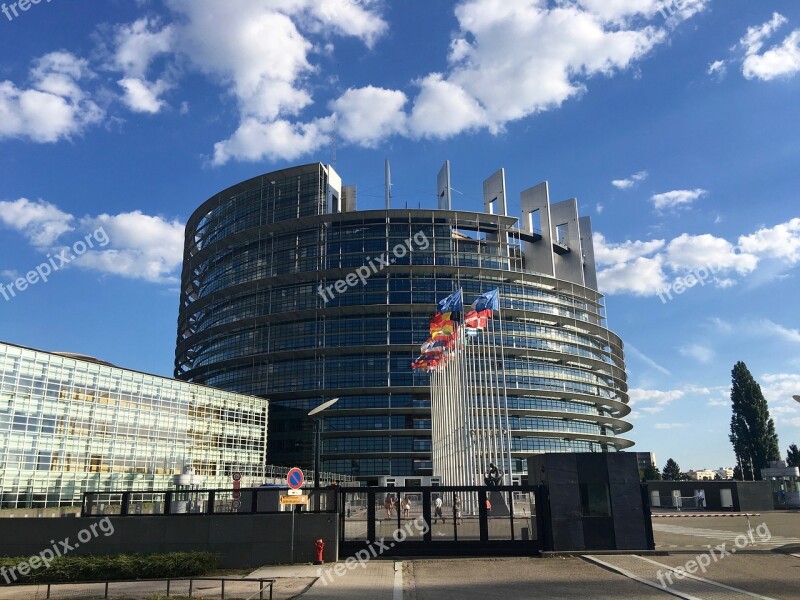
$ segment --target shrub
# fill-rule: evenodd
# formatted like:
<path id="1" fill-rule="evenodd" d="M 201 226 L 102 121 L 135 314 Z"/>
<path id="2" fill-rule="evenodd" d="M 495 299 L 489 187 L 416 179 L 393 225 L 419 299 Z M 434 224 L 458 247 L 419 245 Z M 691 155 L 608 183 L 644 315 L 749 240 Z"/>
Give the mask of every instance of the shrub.
<path id="1" fill-rule="evenodd" d="M 46 583 L 66 583 L 92 581 L 150 579 L 173 578 L 204 575 L 218 568 L 217 559 L 213 554 L 202 552 L 176 552 L 164 554 L 97 556 L 68 556 L 55 558 L 48 568 L 41 567 L 24 576 L 15 570 L 16 580 L 11 580 L 15 584 Z M 31 557 L 0 557 L 0 569 L 5 568 L 6 576 L 11 579 L 10 569 L 15 569 L 19 564 L 28 562 Z M 5 579 L 0 577 L 0 583 L 5 584 Z"/>

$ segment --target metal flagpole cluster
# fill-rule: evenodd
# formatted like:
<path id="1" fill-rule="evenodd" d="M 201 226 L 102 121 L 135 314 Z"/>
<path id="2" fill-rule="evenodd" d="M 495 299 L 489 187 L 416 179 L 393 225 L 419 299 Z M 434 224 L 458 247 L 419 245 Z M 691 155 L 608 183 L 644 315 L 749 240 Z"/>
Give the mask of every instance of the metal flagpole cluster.
<path id="1" fill-rule="evenodd" d="M 422 346 L 422 355 L 411 365 L 415 369 L 430 372 L 433 453 L 434 472 L 442 477 L 445 485 L 480 485 L 493 464 L 505 475 L 502 483 L 511 484 L 511 444 L 504 364 L 502 314 L 496 328 L 493 314 L 500 311 L 498 289 L 478 296 L 468 313 L 464 314 L 463 295 L 460 289 L 440 302 L 438 312 L 430 321 L 430 337 Z"/>

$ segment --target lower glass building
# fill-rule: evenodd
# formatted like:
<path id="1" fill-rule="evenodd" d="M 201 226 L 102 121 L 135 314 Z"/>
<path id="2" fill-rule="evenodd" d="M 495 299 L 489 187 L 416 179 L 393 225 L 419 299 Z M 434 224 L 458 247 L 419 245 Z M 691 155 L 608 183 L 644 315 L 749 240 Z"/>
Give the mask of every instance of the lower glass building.
<path id="1" fill-rule="evenodd" d="M 264 482 L 268 404 L 266 400 L 122 369 L 87 357 L 49 353 L 0 342 L 0 508 L 30 508 L 80 505 L 83 492 L 102 491 L 173 489 L 173 477 L 191 468 L 207 488 L 231 488 L 233 472 L 242 473 L 242 487 L 257 486 Z"/>
<path id="2" fill-rule="evenodd" d="M 377 482 L 380 476 L 438 476 L 432 463 L 430 374 L 410 369 L 429 333 L 429 321 L 438 300 L 461 288 L 467 304 L 481 294 L 498 288 L 503 314 L 504 370 L 514 473 L 524 477 L 527 456 L 539 452 L 617 451 L 634 445 L 620 435 L 632 429 L 623 419 L 629 412 L 622 340 L 605 327 L 605 305 L 597 285 L 589 219 L 578 216 L 576 200 L 551 204 L 546 182 L 521 193 L 522 220 L 507 215 L 504 170 L 494 173 L 484 184 L 484 209 L 481 213 L 451 209 L 449 164 L 438 174 L 438 208 L 356 211 L 356 187 L 344 185 L 333 167 L 317 163 L 264 174 L 223 191 L 203 203 L 187 222 L 176 357 L 176 378 L 235 392 L 270 399 L 269 457 L 272 464 L 311 467 L 313 425 L 305 413 L 327 399 L 341 399 L 323 414 L 322 469 Z"/>

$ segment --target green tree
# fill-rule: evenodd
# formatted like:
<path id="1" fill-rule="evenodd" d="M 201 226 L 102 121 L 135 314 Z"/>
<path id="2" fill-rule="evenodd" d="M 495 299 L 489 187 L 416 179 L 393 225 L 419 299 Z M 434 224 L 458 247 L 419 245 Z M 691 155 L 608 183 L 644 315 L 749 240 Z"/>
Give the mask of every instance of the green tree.
<path id="1" fill-rule="evenodd" d="M 682 473 L 680 467 L 671 457 L 667 462 L 662 470 L 662 476 L 664 480 L 673 481 L 679 481 L 682 477 Z"/>
<path id="2" fill-rule="evenodd" d="M 742 467 L 744 479 L 760 479 L 760 470 L 768 466 L 770 461 L 780 460 L 780 453 L 773 419 L 770 416 L 768 406 L 760 387 L 742 361 L 736 363 L 732 371 L 732 387 L 731 391 L 732 411 L 730 440 L 739 463 Z"/>
<path id="3" fill-rule="evenodd" d="M 657 481 L 662 479 L 661 473 L 657 467 L 653 465 L 649 465 L 640 471 L 641 481 Z"/>
<path id="4" fill-rule="evenodd" d="M 787 466 L 800 467 L 800 451 L 796 444 L 791 444 L 787 452 L 786 462 Z"/>

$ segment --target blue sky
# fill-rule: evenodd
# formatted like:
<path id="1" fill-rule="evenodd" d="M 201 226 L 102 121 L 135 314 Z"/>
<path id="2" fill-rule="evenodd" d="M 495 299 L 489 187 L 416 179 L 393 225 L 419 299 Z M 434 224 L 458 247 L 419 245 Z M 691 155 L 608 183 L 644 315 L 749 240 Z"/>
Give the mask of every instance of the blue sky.
<path id="1" fill-rule="evenodd" d="M 395 206 L 435 205 L 435 176 L 444 159 L 452 160 L 456 206 L 475 211 L 481 206 L 481 181 L 501 166 L 507 168 L 511 215 L 519 214 L 518 192 L 547 179 L 555 200 L 578 197 L 582 212 L 593 217 L 602 291 L 606 291 L 610 326 L 626 341 L 637 450 L 655 450 L 660 467 L 672 455 L 684 469 L 733 465 L 728 436 L 730 369 L 738 359 L 746 362 L 765 390 L 783 449 L 800 441 L 800 407 L 790 396 L 800 393 L 800 324 L 799 319 L 800 201 L 800 7 L 793 1 L 697 0 L 483 0 L 427 2 L 371 0 L 44 0 L 23 10 L 7 0 L 0 19 L 0 280 L 6 286 L 69 248 L 87 252 L 0 304 L 0 340 L 39 348 L 87 353 L 130 368 L 166 375 L 172 374 L 184 222 L 201 201 L 239 180 L 292 164 L 331 160 L 336 146 L 337 168 L 346 182 L 359 185 L 359 208 L 381 207 L 384 158 L 392 159 Z"/>

